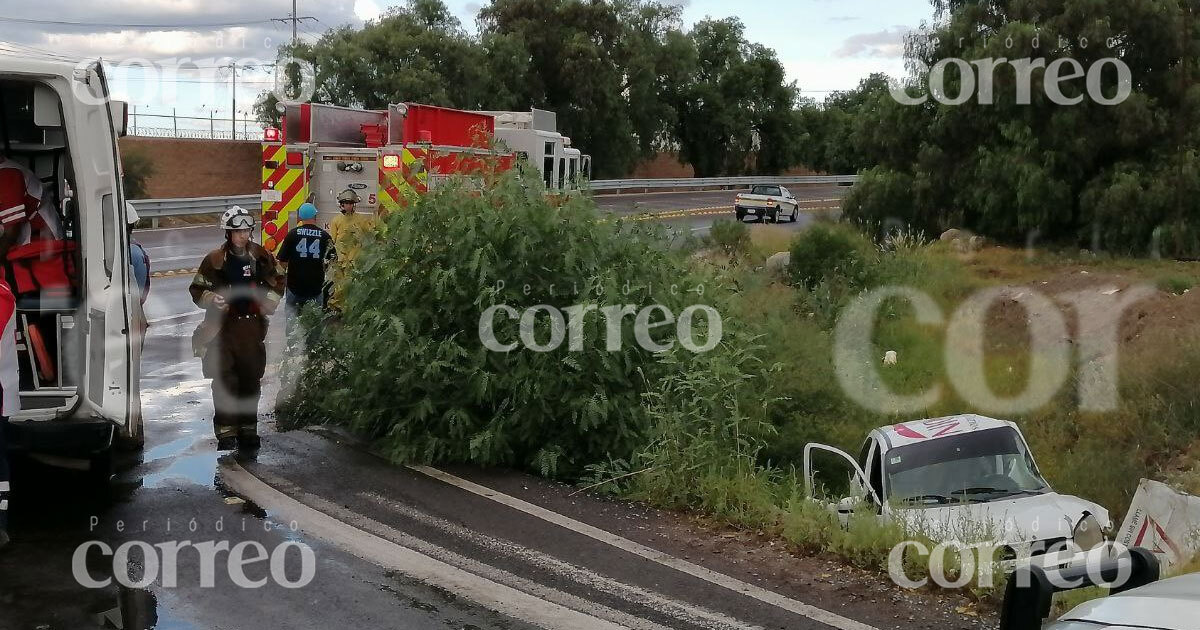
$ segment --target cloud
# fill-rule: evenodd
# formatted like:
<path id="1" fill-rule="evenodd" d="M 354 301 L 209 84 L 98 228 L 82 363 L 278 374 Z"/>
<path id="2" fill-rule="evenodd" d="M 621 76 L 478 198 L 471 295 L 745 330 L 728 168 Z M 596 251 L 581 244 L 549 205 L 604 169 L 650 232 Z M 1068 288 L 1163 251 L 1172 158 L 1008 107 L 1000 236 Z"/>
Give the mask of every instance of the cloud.
<path id="1" fill-rule="evenodd" d="M 904 50 L 904 36 L 912 29 L 902 26 L 896 26 L 880 31 L 868 33 L 860 33 L 845 39 L 840 47 L 833 54 L 838 57 L 857 57 L 898 58 L 903 56 Z"/>
<path id="2" fill-rule="evenodd" d="M 828 22 L 839 23 L 845 23 L 849 22 L 860 21 L 862 18 L 855 16 L 836 16 L 828 18 Z"/>
<path id="3" fill-rule="evenodd" d="M 381 15 L 382 11 L 378 4 L 373 0 L 356 0 L 354 4 L 354 13 L 360 20 L 365 21 L 377 19 Z"/>
<path id="4" fill-rule="evenodd" d="M 59 20 L 78 24 L 29 24 L 0 20 L 0 40 L 75 58 L 102 57 L 116 60 L 134 58 L 191 57 L 196 59 L 253 57 L 273 61 L 276 46 L 291 39 L 291 0 L 261 0 L 252 3 L 241 0 L 114 0 L 84 3 L 77 0 L 41 0 L 20 12 L 7 10 L 4 17 L 37 20 Z M 373 0 L 327 0 L 321 3 L 305 2 L 299 12 L 302 17 L 314 17 L 300 24 L 300 35 L 310 39 L 327 28 L 342 24 L 362 24 L 357 11 L 369 8 Z M 137 28 L 132 25 L 169 25 L 159 28 Z"/>

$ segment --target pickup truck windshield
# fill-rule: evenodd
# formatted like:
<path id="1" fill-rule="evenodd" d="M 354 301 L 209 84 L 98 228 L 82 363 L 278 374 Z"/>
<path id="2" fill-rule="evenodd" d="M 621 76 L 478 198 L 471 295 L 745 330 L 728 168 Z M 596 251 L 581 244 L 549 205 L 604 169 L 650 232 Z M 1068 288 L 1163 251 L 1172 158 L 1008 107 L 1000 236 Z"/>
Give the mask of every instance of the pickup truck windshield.
<path id="1" fill-rule="evenodd" d="M 783 196 L 779 186 L 765 186 L 761 185 L 752 187 L 751 194 L 755 195 L 772 196 Z"/>
<path id="2" fill-rule="evenodd" d="M 889 482 L 890 499 L 898 502 L 945 503 L 964 501 L 986 502 L 1026 494 L 1040 494 L 1048 490 L 1048 485 L 1038 472 L 1019 434 L 1011 428 L 1004 427 L 929 440 L 893 449 L 885 454 L 885 465 Z"/>

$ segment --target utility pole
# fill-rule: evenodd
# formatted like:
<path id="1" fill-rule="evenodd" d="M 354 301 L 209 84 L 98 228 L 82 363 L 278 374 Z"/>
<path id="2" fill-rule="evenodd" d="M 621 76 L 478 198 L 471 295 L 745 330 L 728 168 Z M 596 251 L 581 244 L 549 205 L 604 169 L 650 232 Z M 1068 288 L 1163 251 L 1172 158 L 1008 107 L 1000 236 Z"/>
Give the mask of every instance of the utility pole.
<path id="1" fill-rule="evenodd" d="M 237 136 L 237 131 L 236 127 L 237 119 L 237 95 L 236 97 L 237 83 L 236 81 L 238 68 L 236 61 L 231 60 L 229 64 L 221 67 L 229 70 L 232 78 L 232 87 L 231 92 L 232 98 L 231 121 L 231 139 L 236 140 Z"/>
<path id="2" fill-rule="evenodd" d="M 298 16 L 298 0 L 292 0 L 292 10 L 290 16 L 286 18 L 272 18 L 271 21 L 283 23 L 290 22 L 292 29 L 292 37 L 291 44 L 294 49 L 298 43 L 298 24 L 305 21 L 314 21 L 317 19 L 312 16 Z"/>

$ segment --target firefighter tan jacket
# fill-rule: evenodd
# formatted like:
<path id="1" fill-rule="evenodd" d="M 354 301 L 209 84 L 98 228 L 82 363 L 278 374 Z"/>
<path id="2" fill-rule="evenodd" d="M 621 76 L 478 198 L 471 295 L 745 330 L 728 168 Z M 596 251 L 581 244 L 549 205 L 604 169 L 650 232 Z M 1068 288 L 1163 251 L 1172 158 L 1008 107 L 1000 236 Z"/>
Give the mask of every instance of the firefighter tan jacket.
<path id="1" fill-rule="evenodd" d="M 227 242 L 205 256 L 189 288 L 189 292 L 195 304 L 206 311 L 204 319 L 193 334 L 192 347 L 195 356 L 203 358 L 209 346 L 219 333 L 224 313 L 214 305 L 213 298 L 218 295 L 225 297 L 230 287 L 229 283 L 222 277 L 228 246 Z M 282 269 L 273 255 L 259 244 L 251 242 L 247 248 L 255 263 L 253 284 L 258 304 L 264 315 L 270 315 L 275 311 L 284 293 L 285 277 Z"/>
<path id="2" fill-rule="evenodd" d="M 352 260 L 359 249 L 359 243 L 364 235 L 372 228 L 376 220 L 373 215 L 356 214 L 338 214 L 331 222 L 329 232 L 339 256 L 343 259 Z"/>

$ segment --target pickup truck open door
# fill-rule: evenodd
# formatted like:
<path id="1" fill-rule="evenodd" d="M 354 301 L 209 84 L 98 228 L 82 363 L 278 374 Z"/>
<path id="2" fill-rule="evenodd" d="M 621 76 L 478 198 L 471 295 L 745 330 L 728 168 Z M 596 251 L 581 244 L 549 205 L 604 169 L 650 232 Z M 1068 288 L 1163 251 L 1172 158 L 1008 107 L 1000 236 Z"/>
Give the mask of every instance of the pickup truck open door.
<path id="1" fill-rule="evenodd" d="M 836 512 L 843 525 L 847 525 L 849 517 L 857 505 L 864 501 L 869 501 L 875 506 L 883 506 L 882 502 L 868 481 L 868 477 L 853 457 L 839 449 L 822 444 L 810 443 L 805 446 L 803 457 L 803 471 L 807 498 L 824 503 L 832 510 Z M 819 486 L 815 478 L 814 461 L 814 450 L 830 454 L 843 461 L 848 466 L 850 473 L 849 483 L 853 494 L 838 501 L 831 502 L 817 494 Z"/>

